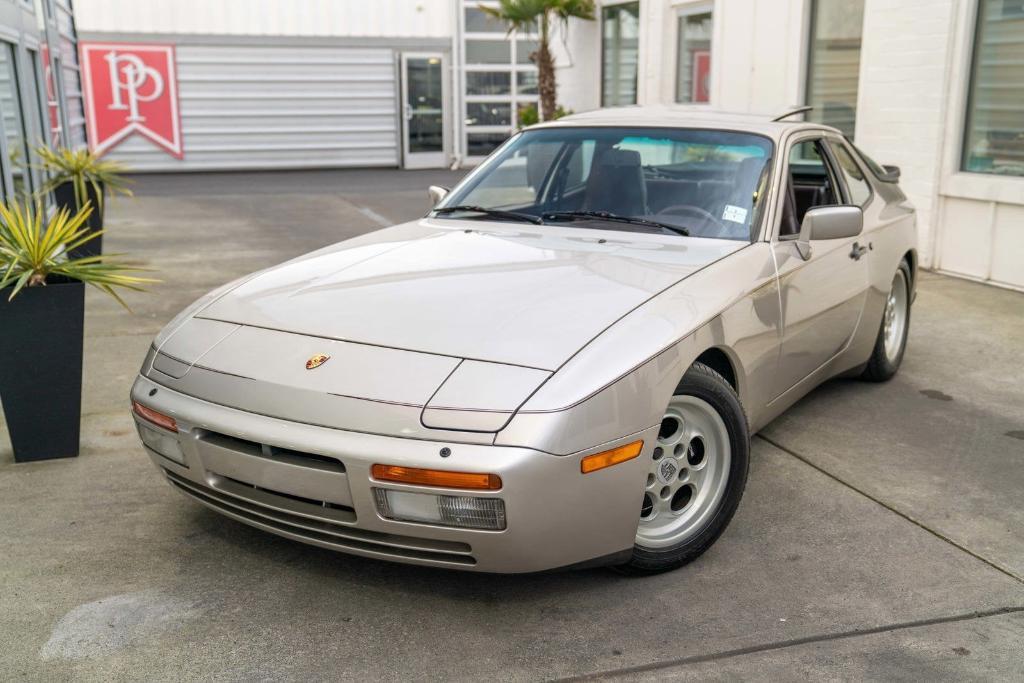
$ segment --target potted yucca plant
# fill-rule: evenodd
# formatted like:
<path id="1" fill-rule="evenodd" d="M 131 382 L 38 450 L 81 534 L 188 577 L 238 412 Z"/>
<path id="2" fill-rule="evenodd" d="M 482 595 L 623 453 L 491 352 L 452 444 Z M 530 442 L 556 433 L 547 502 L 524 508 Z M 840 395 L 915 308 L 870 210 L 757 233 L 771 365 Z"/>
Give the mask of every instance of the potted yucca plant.
<path id="1" fill-rule="evenodd" d="M 77 456 L 79 448 L 85 284 L 95 286 L 125 305 L 116 289 L 139 290 L 152 280 L 132 274 L 142 270 L 106 256 L 70 258 L 68 253 L 98 237 L 86 225 L 92 206 L 88 203 L 72 215 L 66 208 L 58 209 L 50 218 L 40 202 L 22 204 L 14 199 L 0 208 L 0 395 L 16 462 Z"/>
<path id="2" fill-rule="evenodd" d="M 44 196 L 52 191 L 57 208 L 67 208 L 72 215 L 84 208 L 88 202 L 93 208 L 85 226 L 97 237 L 83 243 L 71 251 L 70 256 L 74 258 L 102 254 L 102 237 L 105 195 L 120 193 L 130 197 L 132 193 L 127 187 L 128 181 L 122 177 L 126 169 L 120 162 L 104 160 L 86 149 L 73 150 L 65 148 L 53 149 L 41 144 L 35 151 L 42 162 L 39 166 L 44 174 L 45 181 L 39 193 Z"/>

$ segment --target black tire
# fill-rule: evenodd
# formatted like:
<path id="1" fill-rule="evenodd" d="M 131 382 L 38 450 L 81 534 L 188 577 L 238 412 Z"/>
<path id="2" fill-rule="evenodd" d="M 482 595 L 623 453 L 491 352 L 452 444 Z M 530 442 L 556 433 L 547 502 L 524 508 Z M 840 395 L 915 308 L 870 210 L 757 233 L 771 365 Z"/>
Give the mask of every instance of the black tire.
<path id="1" fill-rule="evenodd" d="M 674 546 L 655 549 L 635 545 L 631 559 L 627 563 L 614 567 L 616 571 L 629 575 L 650 575 L 675 569 L 692 561 L 701 555 L 721 536 L 735 513 L 745 489 L 749 468 L 750 436 L 746 416 L 736 392 L 722 376 L 699 361 L 691 366 L 676 389 L 675 395 L 690 395 L 704 400 L 716 410 L 725 424 L 730 441 L 731 455 L 729 473 L 724 494 L 717 509 L 704 526 L 696 535 Z"/>
<path id="2" fill-rule="evenodd" d="M 911 317 L 913 287 L 911 270 L 906 261 L 901 261 L 898 271 L 903 273 L 906 290 L 906 318 L 901 341 L 897 355 L 892 359 L 886 354 L 884 337 L 885 319 L 884 308 L 882 319 L 879 324 L 879 328 L 872 354 L 866 366 L 860 376 L 862 380 L 874 382 L 884 382 L 890 380 L 898 371 L 905 352 Z"/>

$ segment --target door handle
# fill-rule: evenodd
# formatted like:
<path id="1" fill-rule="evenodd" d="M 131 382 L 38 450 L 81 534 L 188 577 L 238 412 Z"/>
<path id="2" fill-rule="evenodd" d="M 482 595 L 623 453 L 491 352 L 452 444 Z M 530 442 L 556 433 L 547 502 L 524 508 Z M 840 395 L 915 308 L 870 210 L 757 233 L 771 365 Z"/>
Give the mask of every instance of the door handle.
<path id="1" fill-rule="evenodd" d="M 869 250 L 869 246 L 861 246 L 859 243 L 855 242 L 852 247 L 849 257 L 854 260 L 858 260 Z"/>

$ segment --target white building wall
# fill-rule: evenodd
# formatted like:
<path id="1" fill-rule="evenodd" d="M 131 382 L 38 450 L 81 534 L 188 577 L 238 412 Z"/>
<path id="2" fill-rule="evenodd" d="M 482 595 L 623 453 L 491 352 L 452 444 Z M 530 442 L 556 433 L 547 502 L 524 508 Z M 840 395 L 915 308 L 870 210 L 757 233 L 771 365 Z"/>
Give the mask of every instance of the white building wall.
<path id="1" fill-rule="evenodd" d="M 880 163 L 898 165 L 902 170 L 901 186 L 918 210 L 919 254 L 922 265 L 992 283 L 1024 289 L 1024 179 L 959 171 L 977 0 L 866 0 L 862 38 L 856 129 L 857 144 Z M 669 103 L 675 100 L 676 18 L 681 8 L 711 6 L 713 10 L 711 109 L 772 113 L 804 102 L 811 0 L 641 0 L 638 104 Z M 577 111 L 600 106 L 601 22 L 575 23 L 569 40 L 577 65 L 560 71 L 560 98 Z M 601 5 L 614 5 L 619 0 L 602 0 Z"/>
<path id="2" fill-rule="evenodd" d="M 710 107 L 720 109 L 761 112 L 778 112 L 802 102 L 805 49 L 805 3 L 798 0 L 718 0 L 714 7 L 714 32 L 712 48 L 712 82 Z M 666 51 L 675 52 L 675 19 L 664 23 L 672 27 L 671 41 L 666 43 Z"/>
<path id="3" fill-rule="evenodd" d="M 901 187 L 918 210 L 919 243 L 923 266 L 930 267 L 934 260 L 934 241 L 943 144 L 946 132 L 946 117 L 954 103 L 950 101 L 950 61 L 958 3 L 954 0 L 866 0 L 856 127 L 856 143 L 880 162 L 901 167 Z"/>
<path id="4" fill-rule="evenodd" d="M 555 56 L 558 103 L 575 112 L 589 111 L 600 107 L 601 41 L 600 20 L 586 21 L 573 19 L 568 24 L 568 35 L 564 37 L 560 29 L 557 39 L 552 42 L 552 50 Z"/>
<path id="5" fill-rule="evenodd" d="M 454 32 L 452 0 L 75 0 L 76 21 L 81 32 L 298 36 L 389 37 L 451 37 Z"/>
<path id="6" fill-rule="evenodd" d="M 806 0 L 640 0 L 640 56 L 637 98 L 639 104 L 673 103 L 675 98 L 677 12 L 691 6 L 712 6 L 714 14 L 711 98 L 709 108 L 745 111 L 774 112 L 802 102 L 805 53 Z M 573 57 L 573 67 L 564 59 L 559 60 L 559 100 L 576 111 L 598 108 L 601 98 L 601 22 L 571 21 L 568 45 Z M 619 4 L 618 0 L 600 0 L 599 7 Z"/>

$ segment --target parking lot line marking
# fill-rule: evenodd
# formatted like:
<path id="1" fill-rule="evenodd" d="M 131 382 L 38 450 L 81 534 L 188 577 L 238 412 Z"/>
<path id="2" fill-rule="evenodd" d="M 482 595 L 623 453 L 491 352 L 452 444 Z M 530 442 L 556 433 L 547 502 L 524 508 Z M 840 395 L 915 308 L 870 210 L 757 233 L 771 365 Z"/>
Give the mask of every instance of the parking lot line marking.
<path id="1" fill-rule="evenodd" d="M 891 505 L 842 479 L 812 462 L 804 456 L 762 434 L 758 434 L 756 437 L 802 462 L 840 484 L 856 492 L 929 533 L 1020 583 L 1024 584 L 1024 577 L 1019 576 L 1013 571 L 971 550 L 938 531 L 931 528 L 924 523 L 901 511 Z"/>
<path id="2" fill-rule="evenodd" d="M 395 224 L 395 221 L 392 221 L 371 209 L 367 207 L 360 207 L 356 206 L 357 210 L 362 214 L 370 219 L 382 227 L 388 227 Z"/>

